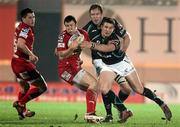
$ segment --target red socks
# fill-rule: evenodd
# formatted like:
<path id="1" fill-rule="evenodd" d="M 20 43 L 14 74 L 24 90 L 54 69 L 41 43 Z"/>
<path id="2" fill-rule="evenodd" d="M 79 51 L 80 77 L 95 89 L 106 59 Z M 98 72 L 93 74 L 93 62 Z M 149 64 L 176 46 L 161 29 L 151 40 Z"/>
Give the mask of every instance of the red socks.
<path id="1" fill-rule="evenodd" d="M 25 95 L 26 93 L 19 92 L 18 95 L 18 101 L 22 99 Z"/>
<path id="2" fill-rule="evenodd" d="M 43 93 L 41 92 L 40 92 L 39 88 L 33 88 L 29 89 L 25 96 L 19 100 L 20 104 L 25 104 L 29 101 L 37 97 Z"/>
<path id="3" fill-rule="evenodd" d="M 96 93 L 93 91 L 89 89 L 86 91 L 86 101 L 87 109 L 87 113 L 95 113 L 96 103 Z"/>

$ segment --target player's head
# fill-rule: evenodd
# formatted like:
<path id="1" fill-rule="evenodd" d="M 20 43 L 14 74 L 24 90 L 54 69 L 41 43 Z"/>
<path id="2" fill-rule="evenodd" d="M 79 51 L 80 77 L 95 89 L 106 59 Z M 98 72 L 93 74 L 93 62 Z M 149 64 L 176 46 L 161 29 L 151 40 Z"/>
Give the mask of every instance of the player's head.
<path id="1" fill-rule="evenodd" d="M 22 22 L 23 22 L 28 25 L 33 27 L 35 24 L 35 16 L 34 11 L 28 8 L 26 8 L 22 10 L 21 13 L 21 18 Z"/>
<path id="2" fill-rule="evenodd" d="M 103 17 L 103 10 L 101 6 L 102 5 L 97 4 L 93 4 L 90 6 L 89 13 L 90 17 L 93 23 L 97 25 L 100 25 L 101 22 Z"/>
<path id="3" fill-rule="evenodd" d="M 114 30 L 115 26 L 115 21 L 111 18 L 107 18 L 103 19 L 103 20 L 101 24 L 101 35 L 105 37 L 107 37 L 111 35 Z"/>
<path id="4" fill-rule="evenodd" d="M 70 15 L 69 15 L 65 17 L 64 22 L 65 28 L 68 33 L 72 35 L 73 34 L 76 32 L 77 28 L 77 22 L 74 16 Z"/>

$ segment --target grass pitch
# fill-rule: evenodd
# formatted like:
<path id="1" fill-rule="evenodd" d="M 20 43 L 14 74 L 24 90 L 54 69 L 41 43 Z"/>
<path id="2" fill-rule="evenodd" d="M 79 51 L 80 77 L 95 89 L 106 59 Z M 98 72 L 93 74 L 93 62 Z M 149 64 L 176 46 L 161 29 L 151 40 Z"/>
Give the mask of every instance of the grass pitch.
<path id="1" fill-rule="evenodd" d="M 113 108 L 113 115 L 114 119 L 113 123 L 92 124 L 88 124 L 84 121 L 83 117 L 86 110 L 85 103 L 66 103 L 44 102 L 31 102 L 28 104 L 28 108 L 36 112 L 36 115 L 32 118 L 27 118 L 23 120 L 18 120 L 17 114 L 16 110 L 12 107 L 12 102 L 6 101 L 0 101 L 0 127 L 108 127 L 162 127 L 180 127 L 180 105 L 174 104 L 170 105 L 173 115 L 171 122 L 166 122 L 165 120 L 161 120 L 161 116 L 162 118 L 164 116 L 161 110 L 157 105 L 153 104 L 127 104 L 127 107 L 133 111 L 134 116 L 129 119 L 126 123 L 122 124 L 117 123 L 118 117 L 117 111 Z M 105 116 L 105 111 L 103 106 L 101 102 L 100 104 L 97 104 L 97 114 L 100 115 Z M 77 114 L 78 118 L 74 121 L 75 114 Z"/>

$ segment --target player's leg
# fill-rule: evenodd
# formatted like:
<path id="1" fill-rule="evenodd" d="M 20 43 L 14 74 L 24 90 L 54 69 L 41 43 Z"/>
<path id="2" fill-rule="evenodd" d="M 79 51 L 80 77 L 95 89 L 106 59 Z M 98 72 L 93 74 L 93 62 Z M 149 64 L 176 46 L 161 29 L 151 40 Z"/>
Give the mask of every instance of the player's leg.
<path id="1" fill-rule="evenodd" d="M 119 116 L 121 120 L 121 122 L 125 122 L 129 117 L 130 116 L 132 116 L 132 112 L 128 111 L 124 104 L 122 102 L 115 94 L 112 90 L 111 92 L 110 90 L 112 87 L 113 81 L 114 83 L 114 77 L 115 79 L 116 75 L 115 73 L 111 71 L 106 71 L 108 70 L 104 71 L 102 70 L 99 76 L 98 84 L 100 84 L 100 90 L 106 99 L 107 100 L 111 100 L 111 103 L 113 103 L 115 107 L 116 107 L 120 114 L 120 116 Z"/>
<path id="2" fill-rule="evenodd" d="M 131 92 L 131 89 L 127 83 L 125 78 L 120 76 L 121 75 L 117 75 L 115 79 L 115 80 L 119 85 L 121 88 L 118 94 L 119 99 L 123 102 L 126 100 Z M 103 93 L 102 95 L 103 101 L 106 111 L 107 114 L 104 121 L 102 122 L 111 122 L 113 121 L 111 105 L 111 100 L 107 99 L 106 98 Z M 113 92 L 111 89 L 110 92 Z"/>
<path id="3" fill-rule="evenodd" d="M 123 77 L 119 75 L 117 75 L 117 78 L 116 76 L 115 81 L 119 84 L 121 88 L 118 94 L 118 96 L 122 102 L 123 102 L 127 99 L 130 94 L 132 90 L 125 78 L 126 77 Z"/>
<path id="4" fill-rule="evenodd" d="M 24 96 L 20 99 L 18 101 L 14 102 L 13 106 L 16 107 L 17 110 L 20 117 L 18 118 L 21 119 L 22 119 L 28 115 L 24 114 L 24 110 L 27 108 L 25 106 L 27 102 L 37 97 L 47 90 L 47 85 L 43 78 L 39 73 L 38 71 L 34 69 L 34 70 L 23 72 L 19 75 L 21 75 L 22 79 L 26 79 L 26 81 L 27 81 L 31 84 L 35 86 L 35 87 L 28 89 L 28 90 Z"/>
<path id="5" fill-rule="evenodd" d="M 18 96 L 18 101 L 22 99 L 26 94 L 30 87 L 29 83 L 28 83 L 25 81 L 19 78 L 17 78 L 17 80 L 20 86 L 20 90 Z M 24 116 L 29 117 L 31 117 L 35 115 L 35 112 L 33 111 L 28 110 L 30 109 L 26 109 L 26 104 L 25 106 L 24 113 L 23 111 Z"/>
<path id="6" fill-rule="evenodd" d="M 152 100 L 160 106 L 164 113 L 166 118 L 170 121 L 170 120 L 172 116 L 172 114 L 170 110 L 166 104 L 165 104 L 163 100 L 162 101 L 159 97 L 158 98 L 156 94 L 149 89 L 143 86 L 136 71 L 133 72 L 127 76 L 126 75 L 126 79 L 127 79 L 129 84 L 134 91 Z"/>
<path id="7" fill-rule="evenodd" d="M 76 74 L 76 75 L 73 79 L 74 84 L 79 88 L 85 90 L 86 92 L 86 105 L 87 109 L 86 113 L 85 118 L 88 122 L 99 123 L 103 118 L 98 116 L 97 117 L 95 113 L 96 107 L 96 103 L 98 92 L 98 88 L 97 81 L 91 74 L 86 71 L 82 69 Z"/>
<path id="8" fill-rule="evenodd" d="M 18 96 L 18 100 L 22 99 L 25 95 L 29 89 L 30 87 L 29 83 L 28 83 L 25 81 L 19 78 L 17 78 L 18 84 L 19 82 L 20 90 Z"/>
<path id="9" fill-rule="evenodd" d="M 106 115 L 107 114 L 104 120 L 102 121 L 105 122 L 112 122 L 113 121 L 112 112 L 112 108 L 111 101 L 110 100 L 106 98 L 104 94 L 101 94 L 102 96 L 103 103 L 106 111 Z M 98 77 L 100 73 L 104 64 L 101 59 L 95 59 L 94 61 L 93 59 L 93 64 L 96 70 L 96 73 Z"/>
<path id="10" fill-rule="evenodd" d="M 47 84 L 42 76 L 38 71 L 34 69 L 34 70 L 28 72 L 30 78 L 31 76 L 31 79 L 29 79 L 29 83 L 35 87 L 30 88 L 27 92 L 25 96 L 20 100 L 19 99 L 19 103 L 23 105 L 27 103 L 29 101 L 39 96 L 47 90 Z"/>

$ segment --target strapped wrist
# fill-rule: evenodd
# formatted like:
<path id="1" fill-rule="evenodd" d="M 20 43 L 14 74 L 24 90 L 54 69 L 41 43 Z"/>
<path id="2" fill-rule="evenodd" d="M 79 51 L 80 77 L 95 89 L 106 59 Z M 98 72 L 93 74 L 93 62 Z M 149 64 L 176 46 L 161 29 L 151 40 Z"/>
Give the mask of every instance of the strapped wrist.
<path id="1" fill-rule="evenodd" d="M 91 43 L 91 45 L 90 49 L 95 49 L 96 45 L 95 43 Z"/>

